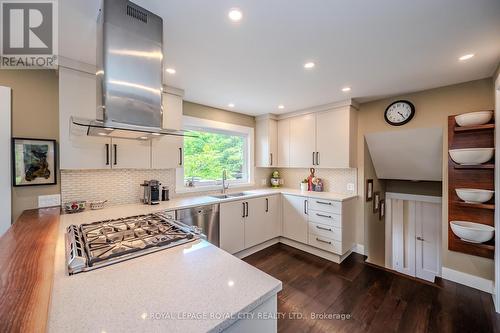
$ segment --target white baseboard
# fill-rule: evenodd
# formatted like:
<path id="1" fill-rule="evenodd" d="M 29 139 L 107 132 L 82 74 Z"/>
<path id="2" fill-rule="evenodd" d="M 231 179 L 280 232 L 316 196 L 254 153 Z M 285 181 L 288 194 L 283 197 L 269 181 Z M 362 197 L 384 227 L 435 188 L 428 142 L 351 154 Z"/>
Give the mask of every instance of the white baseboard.
<path id="1" fill-rule="evenodd" d="M 234 254 L 237 258 L 241 259 L 260 251 L 264 249 L 280 242 L 280 237 L 277 237 L 262 243 L 254 246 L 250 248 L 246 249 Z"/>
<path id="2" fill-rule="evenodd" d="M 365 255 L 364 249 L 364 245 L 355 243 L 353 246 L 352 251 L 353 252 L 357 253 L 361 255 Z"/>
<path id="3" fill-rule="evenodd" d="M 448 280 L 473 288 L 492 294 L 494 289 L 494 285 L 493 281 L 462 272 L 451 269 L 446 267 L 442 267 L 442 275 L 441 273 L 442 278 Z"/>

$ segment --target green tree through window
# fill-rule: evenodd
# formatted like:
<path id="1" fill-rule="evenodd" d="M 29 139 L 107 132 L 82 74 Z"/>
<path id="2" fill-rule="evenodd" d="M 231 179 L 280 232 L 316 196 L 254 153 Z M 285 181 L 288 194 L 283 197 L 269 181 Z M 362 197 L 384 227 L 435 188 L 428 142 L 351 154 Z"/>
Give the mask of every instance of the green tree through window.
<path id="1" fill-rule="evenodd" d="M 184 142 L 184 173 L 185 179 L 193 179 L 196 181 L 220 180 L 223 170 L 227 170 L 228 175 L 228 179 L 240 179 L 244 177 L 245 157 L 245 138 L 242 136 L 226 134 L 196 131 L 192 133 L 198 137 L 185 137 Z"/>

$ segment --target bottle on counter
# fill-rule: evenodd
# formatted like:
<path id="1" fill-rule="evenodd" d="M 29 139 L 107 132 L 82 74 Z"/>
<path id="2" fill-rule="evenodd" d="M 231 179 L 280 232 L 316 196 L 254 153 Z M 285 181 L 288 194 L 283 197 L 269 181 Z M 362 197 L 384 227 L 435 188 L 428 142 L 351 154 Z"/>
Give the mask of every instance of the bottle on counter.
<path id="1" fill-rule="evenodd" d="M 161 200 L 164 201 L 169 201 L 169 190 L 168 186 L 163 186 L 162 189 Z"/>

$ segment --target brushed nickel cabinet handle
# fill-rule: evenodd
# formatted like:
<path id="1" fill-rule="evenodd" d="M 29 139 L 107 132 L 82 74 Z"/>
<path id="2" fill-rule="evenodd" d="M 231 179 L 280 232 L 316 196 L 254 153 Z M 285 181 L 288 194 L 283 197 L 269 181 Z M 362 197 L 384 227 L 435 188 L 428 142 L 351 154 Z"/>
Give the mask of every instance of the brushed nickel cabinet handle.
<path id="1" fill-rule="evenodd" d="M 332 219 L 332 216 L 320 214 L 318 213 L 315 214 L 320 217 L 328 218 Z"/>
<path id="2" fill-rule="evenodd" d="M 316 201 L 316 203 L 326 205 L 333 205 L 331 204 L 333 203 L 329 202 Z"/>
<path id="3" fill-rule="evenodd" d="M 317 229 L 328 231 L 332 232 L 332 229 L 328 228 L 320 227 L 321 226 L 316 226 Z"/>
<path id="4" fill-rule="evenodd" d="M 316 237 L 316 240 L 320 242 L 327 243 L 325 244 L 330 244 L 331 246 L 331 242 L 329 241 L 325 241 Z"/>

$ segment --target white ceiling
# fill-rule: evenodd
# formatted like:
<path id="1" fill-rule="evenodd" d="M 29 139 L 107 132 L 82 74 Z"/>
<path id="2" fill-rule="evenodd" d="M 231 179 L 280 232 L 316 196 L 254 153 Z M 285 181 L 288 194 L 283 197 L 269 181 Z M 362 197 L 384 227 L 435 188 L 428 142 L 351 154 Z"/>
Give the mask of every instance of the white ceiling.
<path id="1" fill-rule="evenodd" d="M 255 115 L 266 113 L 283 113 L 350 98 L 364 101 L 386 96 L 432 88 L 491 76 L 500 59 L 500 0 L 424 0 L 412 1 L 390 0 L 254 0 L 250 1 L 234 0 L 135 0 L 134 2 L 162 16 L 164 21 L 165 67 L 174 67 L 177 72 L 174 76 L 164 73 L 167 85 L 184 89 L 186 100 L 226 109 L 228 103 L 235 103 L 234 111 Z M 66 0 L 66 11 L 73 12 L 65 18 L 77 22 L 80 15 L 93 15 L 97 1 Z M 243 11 L 243 20 L 236 24 L 228 19 L 227 12 L 235 6 Z M 473 52 L 475 57 L 465 62 L 459 62 L 457 57 Z M 92 27 L 84 26 L 77 31 L 79 36 L 92 33 Z M 317 67 L 307 72 L 302 65 L 307 61 L 314 61 Z M 352 86 L 352 91 L 346 94 L 340 90 L 345 86 Z M 285 104 L 285 110 L 277 110 L 277 104 Z M 94 57 L 94 50 L 89 50 L 88 57 Z M 69 2 L 73 8 L 68 10 Z"/>

